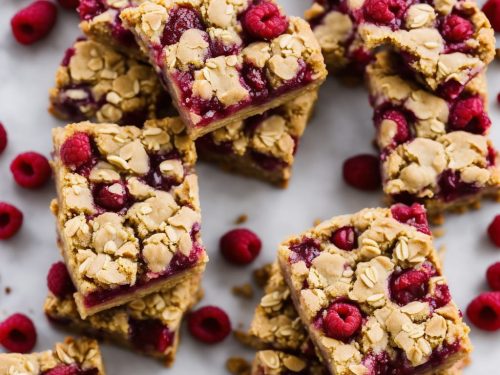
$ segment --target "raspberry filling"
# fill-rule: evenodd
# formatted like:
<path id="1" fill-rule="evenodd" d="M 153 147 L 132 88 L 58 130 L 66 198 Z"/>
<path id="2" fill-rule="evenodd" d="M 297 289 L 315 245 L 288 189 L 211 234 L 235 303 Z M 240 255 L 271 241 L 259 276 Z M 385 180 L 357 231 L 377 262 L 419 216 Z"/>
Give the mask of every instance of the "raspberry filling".
<path id="1" fill-rule="evenodd" d="M 131 341 L 135 348 L 143 352 L 148 352 L 165 353 L 167 348 L 171 347 L 174 341 L 174 333 L 170 331 L 168 327 L 164 326 L 160 320 L 153 319 L 143 320 L 129 319 L 129 336 Z"/>
<path id="2" fill-rule="evenodd" d="M 321 324 L 326 336 L 343 341 L 348 341 L 359 332 L 362 324 L 362 316 L 358 307 L 352 304 L 344 302 L 335 302 L 326 311 L 322 313 L 322 317 L 315 324 Z"/>
<path id="3" fill-rule="evenodd" d="M 162 46 L 178 43 L 184 32 L 190 29 L 194 29 L 205 30 L 205 26 L 204 26 L 199 13 L 191 7 L 185 6 L 179 6 L 169 12 L 169 17 L 164 29 L 161 40 Z"/>
<path id="4" fill-rule="evenodd" d="M 96 204 L 105 209 L 111 211 L 117 212 L 123 209 L 127 204 L 130 199 L 127 190 L 125 186 L 122 182 L 116 182 L 112 184 L 102 184 L 95 187 L 93 191 L 94 196 L 94 200 Z"/>
<path id="5" fill-rule="evenodd" d="M 407 119 L 407 115 L 400 110 L 394 109 L 388 109 L 379 114 L 376 112 L 374 121 L 377 128 L 378 132 L 380 132 L 382 123 L 386 120 L 393 122 L 396 126 L 395 132 L 392 137 L 393 141 L 392 147 L 403 143 L 411 139 L 411 135 L 410 126 Z"/>
<path id="6" fill-rule="evenodd" d="M 470 38 L 474 33 L 474 27 L 472 23 L 468 20 L 464 18 L 454 14 L 453 14 L 446 17 L 443 22 L 441 28 L 441 33 L 446 41 L 453 43 L 459 43 L 464 41 Z"/>
<path id="7" fill-rule="evenodd" d="M 87 369 L 81 369 L 77 364 L 66 365 L 62 364 L 54 368 L 42 373 L 42 375 L 99 375 L 99 370 L 95 368 Z"/>
<path id="8" fill-rule="evenodd" d="M 477 186 L 472 183 L 468 183 L 461 180 L 459 171 L 455 171 L 448 169 L 443 172 L 439 177 L 438 181 L 439 189 L 440 187 L 439 195 L 444 201 L 449 202 L 465 196 L 476 194 L 480 190 Z"/>
<path id="9" fill-rule="evenodd" d="M 292 263 L 296 263 L 300 261 L 304 261 L 309 268 L 313 261 L 320 253 L 320 244 L 317 240 L 310 238 L 303 238 L 301 242 L 300 242 L 289 247 L 292 252 L 289 261 Z"/>
<path id="10" fill-rule="evenodd" d="M 102 0 L 80 0 L 78 8 L 78 12 L 81 20 L 89 20 L 93 18 L 106 11 L 106 7 Z"/>
<path id="11" fill-rule="evenodd" d="M 130 47 L 134 47 L 139 48 L 135 41 L 133 33 L 129 30 L 125 29 L 119 16 L 119 14 L 117 14 L 111 30 L 112 35 L 114 39 L 124 46 Z"/>
<path id="12" fill-rule="evenodd" d="M 461 130 L 470 132 L 476 134 L 485 134 L 491 125 L 491 121 L 485 111 L 483 101 L 480 97 L 476 96 L 469 98 L 458 100 L 454 105 L 451 111 L 449 122 L 449 125 L 452 130 Z"/>
<path id="13" fill-rule="evenodd" d="M 161 172 L 160 167 L 161 163 L 167 160 L 179 160 L 179 155 L 175 152 L 164 154 L 149 154 L 150 165 L 150 169 L 147 175 L 143 177 L 144 182 L 156 189 L 160 190 L 169 191 L 173 186 L 178 185 L 178 182 L 171 177 L 166 176 Z"/>
<path id="14" fill-rule="evenodd" d="M 402 18 L 407 6 L 405 1 L 401 0 L 366 0 L 363 5 L 363 15 L 365 20 L 382 25 L 389 25 L 400 26 Z"/>
<path id="15" fill-rule="evenodd" d="M 75 48 L 71 47 L 65 51 L 65 54 L 61 62 L 61 66 L 65 67 L 69 66 L 71 59 L 75 54 L 76 52 Z"/>
<path id="16" fill-rule="evenodd" d="M 352 250 L 357 247 L 357 234 L 354 227 L 350 226 L 346 226 L 338 229 L 333 233 L 330 240 L 337 247 L 343 250 L 348 250 L 348 251 Z"/>
<path id="17" fill-rule="evenodd" d="M 258 39 L 270 40 L 276 38 L 285 32 L 288 27 L 288 20 L 280 11 L 280 10 L 276 4 L 266 1 L 250 6 L 242 18 L 242 25 L 244 30 L 252 37 Z"/>
<path id="18" fill-rule="evenodd" d="M 264 170 L 271 172 L 275 172 L 284 169 L 289 165 L 285 161 L 270 155 L 265 154 L 254 151 L 251 152 L 251 157 L 258 166 Z"/>
<path id="19" fill-rule="evenodd" d="M 431 232 L 428 223 L 425 208 L 419 204 L 415 203 L 410 206 L 403 204 L 396 204 L 391 207 L 391 213 L 394 218 L 398 221 L 402 223 L 410 225 L 414 227 L 419 231 L 430 236 Z"/>

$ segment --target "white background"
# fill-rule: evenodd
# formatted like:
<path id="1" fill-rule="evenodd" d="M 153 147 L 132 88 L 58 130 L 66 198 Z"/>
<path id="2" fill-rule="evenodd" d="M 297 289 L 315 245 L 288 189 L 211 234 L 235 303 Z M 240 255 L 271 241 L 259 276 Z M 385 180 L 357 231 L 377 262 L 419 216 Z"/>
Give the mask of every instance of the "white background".
<path id="1" fill-rule="evenodd" d="M 381 204 L 382 193 L 367 193 L 355 191 L 344 184 L 341 173 L 342 161 L 348 157 L 361 152 L 374 152 L 370 144 L 374 133 L 366 90 L 361 87 L 355 89 L 342 87 L 331 76 L 322 87 L 315 115 L 301 142 L 290 186 L 287 190 L 280 190 L 257 181 L 226 174 L 209 165 L 199 165 L 203 219 L 203 238 L 211 259 L 205 275 L 204 285 L 206 293 L 202 305 L 213 304 L 224 308 L 230 316 L 234 327 L 247 327 L 257 301 L 242 300 L 232 295 L 229 288 L 251 280 L 251 270 L 274 259 L 277 245 L 289 235 L 300 232 L 311 226 L 315 219 L 323 219 Z M 47 39 L 30 47 L 18 45 L 11 35 L 10 19 L 17 9 L 28 4 L 30 0 L 0 0 L 0 118 L 9 133 L 9 146 L 0 159 L 0 200 L 14 204 L 24 212 L 25 220 L 21 232 L 11 240 L 0 242 L 0 320 L 15 312 L 27 313 L 34 321 L 38 332 L 38 342 L 35 350 L 45 350 L 66 335 L 54 329 L 47 322 L 41 310 L 46 293 L 46 274 L 50 265 L 59 259 L 55 246 L 54 220 L 47 207 L 55 194 L 52 183 L 38 191 L 25 190 L 16 186 L 9 172 L 9 163 L 19 153 L 32 150 L 49 155 L 51 148 L 50 133 L 52 127 L 64 125 L 47 114 L 47 92 L 53 83 L 55 72 L 65 50 L 79 34 L 76 15 L 60 8 L 57 25 Z M 444 235 L 436 243 L 446 245 L 445 273 L 448 278 L 455 301 L 464 310 L 473 297 L 486 290 L 485 271 L 490 264 L 500 260 L 500 249 L 495 249 L 486 238 L 486 228 L 495 214 L 500 213 L 500 206 L 486 202 L 480 211 L 447 217 Z M 229 356 L 253 357 L 253 353 L 243 347 L 231 337 L 221 344 L 212 346 L 197 343 L 184 331 L 177 361 L 170 374 L 225 374 L 224 363 Z M 249 220 L 245 225 L 263 238 L 263 252 L 254 264 L 246 268 L 237 268 L 224 262 L 218 251 L 218 241 L 221 235 L 234 227 L 234 219 L 241 214 L 248 214 Z M 472 340 L 475 347 L 472 364 L 464 373 L 481 375 L 498 374 L 500 363 L 500 333 L 485 333 L 472 327 Z M 167 371 L 155 361 L 109 345 L 102 345 L 108 374 L 159 374 Z M 493 62 L 488 73 L 491 113 L 493 120 L 492 135 L 500 147 L 500 111 L 496 100 L 500 79 L 500 70 L 497 62 Z M 300 15 L 309 4 L 309 0 L 280 0 L 290 14 Z M 6 286 L 13 288 L 10 296 L 3 293 Z"/>

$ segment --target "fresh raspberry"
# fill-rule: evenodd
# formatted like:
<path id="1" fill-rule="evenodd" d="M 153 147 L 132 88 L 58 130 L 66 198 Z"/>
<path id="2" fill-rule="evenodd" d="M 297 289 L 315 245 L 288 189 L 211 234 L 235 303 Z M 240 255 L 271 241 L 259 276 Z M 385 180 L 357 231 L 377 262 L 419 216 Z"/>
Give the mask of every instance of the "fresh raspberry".
<path id="1" fill-rule="evenodd" d="M 470 132 L 476 134 L 485 134 L 491 124 L 491 122 L 484 108 L 483 100 L 477 96 L 476 96 L 465 99 L 458 100 L 451 111 L 449 124 L 452 130 L 461 130 Z"/>
<path id="2" fill-rule="evenodd" d="M 403 204 L 396 204 L 392 205 L 391 210 L 392 216 L 398 221 L 402 223 L 410 225 L 414 227 L 419 231 L 430 236 L 431 232 L 428 223 L 425 209 L 421 204 L 415 203 L 410 206 Z"/>
<path id="3" fill-rule="evenodd" d="M 331 242 L 337 247 L 343 250 L 347 250 L 349 251 L 354 249 L 357 245 L 357 235 L 354 227 L 350 226 L 345 226 L 338 229 L 332 234 L 331 238 Z"/>
<path id="4" fill-rule="evenodd" d="M 59 365 L 56 367 L 46 372 L 44 372 L 44 375 L 79 375 L 81 374 L 81 370 L 79 368 L 76 364 L 66 365 L 62 364 L 64 365 Z"/>
<path id="5" fill-rule="evenodd" d="M 397 303 L 402 306 L 414 301 L 421 301 L 428 292 L 428 283 L 431 275 L 428 269 L 423 267 L 419 270 L 413 269 L 409 269 L 405 270 L 400 273 L 396 273 L 391 277 L 390 286 L 391 298 Z"/>
<path id="6" fill-rule="evenodd" d="M 19 155 L 14 159 L 10 166 L 10 169 L 17 184 L 25 188 L 34 189 L 41 187 L 48 181 L 51 175 L 51 168 L 47 159 L 41 154 L 34 152 L 27 152 Z"/>
<path id="7" fill-rule="evenodd" d="M 89 136 L 84 133 L 76 133 L 65 141 L 61 147 L 60 152 L 60 156 L 62 161 L 66 166 L 71 167 L 79 167 L 87 163 L 91 159 L 92 155 L 92 151 Z"/>
<path id="8" fill-rule="evenodd" d="M 253 232 L 247 229 L 240 228 L 242 229 L 235 229 L 228 232 L 220 239 L 220 250 L 225 259 L 231 263 L 239 265 L 246 265 L 252 262 L 260 253 L 262 244 L 260 238 Z"/>
<path id="9" fill-rule="evenodd" d="M 352 157 L 344 161 L 343 168 L 343 176 L 346 183 L 355 188 L 362 190 L 375 190 L 380 188 L 381 182 L 379 160 L 376 156 L 365 154 L 361 154 Z"/>
<path id="10" fill-rule="evenodd" d="M 483 5 L 482 9 L 489 21 L 490 21 L 491 25 L 496 32 L 500 32 L 500 0 L 489 0 Z"/>
<path id="11" fill-rule="evenodd" d="M 80 0 L 77 10 L 79 14 L 81 20 L 89 20 L 104 12 L 106 10 L 106 6 L 104 5 L 102 0 Z"/>
<path id="12" fill-rule="evenodd" d="M 244 15 L 242 21 L 242 25 L 247 33 L 256 38 L 267 40 L 273 39 L 284 33 L 288 27 L 288 19 L 280 11 L 277 5 L 268 1 L 264 1 L 256 5 L 251 6 Z"/>
<path id="13" fill-rule="evenodd" d="M 467 307 L 466 313 L 470 321 L 479 328 L 488 331 L 495 331 L 500 329 L 500 292 L 485 292 L 476 297 Z"/>
<path id="14" fill-rule="evenodd" d="M 22 212 L 15 207 L 9 204 L 4 202 L 0 202 L 0 240 L 4 240 L 10 238 L 16 234 L 20 228 L 23 222 L 23 216 Z"/>
<path id="15" fill-rule="evenodd" d="M 115 211 L 120 211 L 126 205 L 128 196 L 127 197 L 127 192 L 123 184 L 119 183 L 115 183 L 113 184 L 100 186 L 95 193 L 95 202 L 100 206 L 108 210 Z"/>
<path id="16" fill-rule="evenodd" d="M 379 24 L 385 25 L 389 24 L 397 18 L 402 16 L 406 8 L 405 2 L 401 0 L 366 0 L 363 6 L 363 13 L 366 20 Z"/>
<path id="17" fill-rule="evenodd" d="M 500 247 L 500 215 L 497 215 L 493 220 L 488 227 L 487 231 L 490 239 L 493 244 L 498 247 Z"/>
<path id="18" fill-rule="evenodd" d="M 188 318 L 188 328 L 192 336 L 201 341 L 209 344 L 221 342 L 231 333 L 231 323 L 226 313 L 220 308 L 213 306 L 205 306 L 191 313 Z"/>
<path id="19" fill-rule="evenodd" d="M 493 264 L 487 269 L 487 273 L 486 275 L 489 287 L 493 290 L 496 291 L 500 291 L 500 262 L 497 262 Z"/>
<path id="20" fill-rule="evenodd" d="M 7 134 L 6 130 L 2 123 L 0 121 L 0 155 L 1 155 L 7 146 L 8 137 Z"/>
<path id="21" fill-rule="evenodd" d="M 69 9 L 75 9 L 78 7 L 80 0 L 58 0 L 59 4 L 64 8 Z"/>
<path id="22" fill-rule="evenodd" d="M 22 353 L 27 353 L 31 351 L 35 345 L 37 337 L 36 329 L 31 319 L 23 314 L 17 313 L 9 317 L 0 324 L 0 344 L 5 348 L 11 352 Z"/>
<path id="23" fill-rule="evenodd" d="M 410 137 L 410 132 L 408 123 L 406 118 L 403 113 L 397 110 L 390 110 L 386 110 L 386 111 L 381 114 L 379 125 L 384 120 L 388 120 L 393 121 L 396 125 L 396 133 L 393 139 L 396 144 L 400 144 L 406 142 Z"/>
<path id="24" fill-rule="evenodd" d="M 42 39 L 51 31 L 55 24 L 57 19 L 57 7 L 51 1 L 43 0 L 38 0 L 17 12 L 11 20 L 11 29 L 16 40 L 21 44 L 28 45 L 32 44 Z"/>
<path id="25" fill-rule="evenodd" d="M 362 317 L 359 308 L 351 304 L 343 302 L 338 302 L 332 304 L 328 309 L 325 317 L 323 321 L 323 328 L 327 336 L 335 339 L 344 341 L 348 340 L 359 331 L 362 321 Z"/>
<path id="26" fill-rule="evenodd" d="M 161 41 L 163 45 L 171 45 L 178 42 L 184 32 L 190 29 L 195 29 L 204 30 L 205 28 L 199 13 L 191 7 L 185 6 L 180 6 L 170 11 L 168 22 L 166 23 Z"/>
<path id="27" fill-rule="evenodd" d="M 60 261 L 52 265 L 48 273 L 47 278 L 47 284 L 50 291 L 56 296 L 62 298 L 73 293 L 75 289 L 65 264 Z"/>
<path id="28" fill-rule="evenodd" d="M 446 17 L 441 27 L 441 32 L 445 40 L 452 43 L 459 43 L 464 41 L 470 38 L 474 33 L 474 27 L 472 23 L 468 20 L 464 18 L 453 14 Z"/>

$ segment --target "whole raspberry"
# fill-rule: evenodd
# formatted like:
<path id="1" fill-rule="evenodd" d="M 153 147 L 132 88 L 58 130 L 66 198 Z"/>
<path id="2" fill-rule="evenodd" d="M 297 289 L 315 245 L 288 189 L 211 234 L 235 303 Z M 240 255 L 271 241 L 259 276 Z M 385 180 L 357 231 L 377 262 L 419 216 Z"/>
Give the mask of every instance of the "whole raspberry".
<path id="1" fill-rule="evenodd" d="M 12 237 L 17 233 L 21 226 L 23 222 L 23 216 L 22 212 L 15 207 L 9 204 L 4 202 L 0 202 L 0 240 L 8 239 Z"/>
<path id="2" fill-rule="evenodd" d="M 431 276 L 424 267 L 418 270 L 414 269 L 408 269 L 398 274 L 395 273 L 391 278 L 390 285 L 391 298 L 397 303 L 402 306 L 414 301 L 422 300 L 428 292 L 428 282 Z"/>
<path id="3" fill-rule="evenodd" d="M 127 193 L 125 187 L 120 183 L 115 183 L 113 184 L 100 186 L 95 193 L 95 202 L 100 206 L 106 209 L 113 211 L 120 211 L 126 205 L 127 201 Z"/>
<path id="4" fill-rule="evenodd" d="M 91 159 L 92 155 L 92 150 L 89 136 L 84 133 L 76 133 L 65 141 L 61 147 L 60 152 L 60 156 L 62 161 L 65 165 L 69 167 L 73 167 L 77 168 L 87 163 Z"/>
<path id="5" fill-rule="evenodd" d="M 52 171 L 48 160 L 41 154 L 34 152 L 27 152 L 19 155 L 14 159 L 10 166 L 10 169 L 17 184 L 25 188 L 34 189 L 41 187 L 49 180 Z"/>
<path id="6" fill-rule="evenodd" d="M 476 297 L 467 307 L 466 313 L 470 321 L 479 328 L 488 331 L 495 331 L 500 329 L 500 292 L 485 292 Z"/>
<path id="7" fill-rule="evenodd" d="M 491 289 L 495 291 L 500 291 L 500 262 L 497 262 L 493 264 L 487 269 L 486 277 L 487 277 L 488 284 Z"/>
<path id="8" fill-rule="evenodd" d="M 489 237 L 491 241 L 495 246 L 500 247 L 500 215 L 497 215 L 493 220 L 488 227 L 487 232 Z"/>
<path id="9" fill-rule="evenodd" d="M 253 232 L 247 229 L 240 228 L 242 229 L 235 229 L 228 232 L 220 239 L 220 250 L 225 259 L 231 263 L 238 265 L 246 265 L 252 262 L 260 253 L 262 245 L 260 238 Z"/>
<path id="10" fill-rule="evenodd" d="M 331 242 L 337 247 L 343 250 L 347 250 L 349 251 L 354 249 L 357 245 L 357 235 L 354 227 L 350 226 L 345 226 L 338 229 L 334 232 L 331 237 Z"/>
<path id="11" fill-rule="evenodd" d="M 253 5 L 247 10 L 242 19 L 242 25 L 245 31 L 250 35 L 256 38 L 267 40 L 273 39 L 284 33 L 288 27 L 288 19 L 280 11 L 277 5 L 268 1 L 264 1 L 256 5 Z"/>
<path id="12" fill-rule="evenodd" d="M 28 45 L 32 44 L 42 39 L 51 31 L 55 24 L 57 19 L 57 7 L 51 1 L 43 0 L 38 0 L 17 12 L 11 20 L 11 29 L 16 40 L 21 44 Z"/>
<path id="13" fill-rule="evenodd" d="M 208 344 L 221 342 L 231 333 L 231 325 L 228 315 L 221 309 L 214 306 L 205 306 L 191 313 L 188 317 L 188 328 L 192 336 L 200 341 Z"/>
<path id="14" fill-rule="evenodd" d="M 410 137 L 410 131 L 408 123 L 403 113 L 397 110 L 387 110 L 380 115 L 379 125 L 384 120 L 390 120 L 396 124 L 396 132 L 393 137 L 393 139 L 396 144 L 400 144 L 406 142 Z"/>
<path id="15" fill-rule="evenodd" d="M 483 5 L 482 10 L 483 11 L 490 22 L 492 27 L 496 32 L 500 32 L 500 0 L 489 0 Z"/>
<path id="16" fill-rule="evenodd" d="M 190 29 L 195 29 L 204 30 L 205 28 L 199 13 L 191 7 L 185 6 L 180 6 L 170 11 L 168 20 L 164 28 L 163 35 L 161 41 L 163 45 L 171 45 L 177 43 L 180 39 L 184 32 Z"/>
<path id="17" fill-rule="evenodd" d="M 380 188 L 381 182 L 379 160 L 376 156 L 365 154 L 360 154 L 345 160 L 343 166 L 343 176 L 346 183 L 355 188 L 362 190 L 375 190 Z"/>
<path id="18" fill-rule="evenodd" d="M 47 278 L 47 285 L 50 291 L 56 296 L 62 298 L 71 294 L 75 291 L 75 289 L 66 266 L 63 262 L 57 262 L 52 265 L 48 273 Z"/>
<path id="19" fill-rule="evenodd" d="M 31 319 L 23 314 L 17 313 L 9 317 L 0 324 L 0 344 L 5 348 L 11 352 L 22 353 L 27 353 L 31 351 L 35 345 L 37 337 L 36 329 Z"/>
<path id="20" fill-rule="evenodd" d="M 58 0 L 59 4 L 64 8 L 69 9 L 75 9 L 78 7 L 80 0 Z"/>
<path id="21" fill-rule="evenodd" d="M 446 17 L 441 27 L 441 32 L 445 40 L 452 43 L 459 43 L 464 41 L 470 38 L 474 33 L 474 27 L 472 23 L 468 20 L 464 18 L 453 14 Z"/>
<path id="22" fill-rule="evenodd" d="M 398 221 L 412 226 L 422 233 L 430 235 L 431 233 L 428 223 L 425 209 L 421 204 L 415 203 L 409 206 L 402 204 L 396 204 L 392 205 L 391 209 L 391 213 L 394 218 Z"/>
<path id="23" fill-rule="evenodd" d="M 76 364 L 66 365 L 63 364 L 45 372 L 44 371 L 44 375 L 81 375 L 82 373 L 78 366 Z"/>
<path id="24" fill-rule="evenodd" d="M 359 308 L 351 304 L 343 302 L 338 302 L 332 304 L 328 309 L 323 321 L 323 328 L 327 336 L 335 339 L 344 341 L 348 340 L 359 331 L 362 321 L 362 317 Z"/>
<path id="25" fill-rule="evenodd" d="M 1 155 L 7 146 L 8 137 L 7 134 L 6 130 L 2 123 L 0 121 L 0 155 Z"/>
<path id="26" fill-rule="evenodd" d="M 461 130 L 470 132 L 476 134 L 485 134 L 491 125 L 491 121 L 484 109 L 483 101 L 480 97 L 476 96 L 465 99 L 458 100 L 451 111 L 449 124 L 452 130 Z"/>
<path id="27" fill-rule="evenodd" d="M 405 2 L 401 0 L 365 0 L 363 7 L 363 14 L 366 20 L 379 24 L 385 25 L 389 24 L 397 18 L 402 16 L 406 8 Z"/>

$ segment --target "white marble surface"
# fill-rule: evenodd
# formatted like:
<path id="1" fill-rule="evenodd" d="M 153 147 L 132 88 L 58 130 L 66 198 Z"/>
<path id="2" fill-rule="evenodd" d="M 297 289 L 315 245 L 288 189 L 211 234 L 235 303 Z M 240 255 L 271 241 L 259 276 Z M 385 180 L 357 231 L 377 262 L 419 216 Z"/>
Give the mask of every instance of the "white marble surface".
<path id="1" fill-rule="evenodd" d="M 293 179 L 287 190 L 278 190 L 259 182 L 226 174 L 208 165 L 199 165 L 203 214 L 203 237 L 211 258 L 205 277 L 206 294 L 202 304 L 216 304 L 228 312 L 235 327 L 249 324 L 256 301 L 244 301 L 233 296 L 230 287 L 250 280 L 251 269 L 273 260 L 277 244 L 289 235 L 310 227 L 316 218 L 325 219 L 337 214 L 348 213 L 381 203 L 381 193 L 366 194 L 349 188 L 342 182 L 341 171 L 342 160 L 354 154 L 371 151 L 373 131 L 366 92 L 362 88 L 352 89 L 340 87 L 332 78 L 322 88 L 315 116 L 304 136 L 297 158 Z M 17 205 L 25 213 L 25 222 L 20 233 L 13 240 L 0 242 L 0 320 L 15 312 L 24 312 L 34 319 L 38 332 L 37 350 L 45 349 L 64 336 L 63 332 L 52 329 L 41 312 L 46 292 L 46 272 L 51 263 L 59 259 L 55 246 L 54 220 L 47 208 L 55 193 L 52 184 L 39 191 L 23 190 L 14 184 L 9 171 L 9 163 L 18 153 L 33 150 L 50 154 L 50 128 L 63 125 L 47 113 L 47 92 L 53 83 L 55 71 L 64 51 L 79 33 L 76 15 L 60 10 L 57 26 L 47 39 L 31 47 L 19 46 L 13 39 L 10 29 L 10 17 L 31 0 L 0 0 L 0 119 L 8 129 L 10 140 L 8 148 L 0 158 L 0 200 Z M 476 294 L 487 289 L 484 274 L 488 265 L 500 259 L 500 252 L 491 245 L 484 234 L 487 226 L 500 207 L 488 202 L 481 210 L 458 216 L 449 216 L 444 227 L 446 234 L 436 242 L 447 247 L 445 269 L 455 301 L 463 310 Z M 230 337 L 221 345 L 207 346 L 196 342 L 184 333 L 177 362 L 169 374 L 224 374 L 224 360 L 233 355 L 252 357 L 252 353 Z M 225 263 L 218 252 L 218 240 L 223 233 L 233 227 L 234 218 L 244 213 L 250 217 L 247 225 L 262 237 L 264 245 L 262 254 L 252 267 L 236 268 Z M 498 374 L 500 361 L 500 333 L 484 333 L 472 327 L 472 340 L 475 347 L 472 365 L 465 371 L 466 375 Z M 103 352 L 109 374 L 160 374 L 166 371 L 154 361 L 105 344 Z M 493 119 L 493 138 L 500 147 L 499 107 L 495 100 L 500 80 L 500 68 L 495 61 L 488 72 L 491 94 L 490 102 Z M 282 0 L 284 7 L 292 14 L 301 15 L 309 1 Z M 8 285 L 13 292 L 7 296 L 3 291 Z"/>

